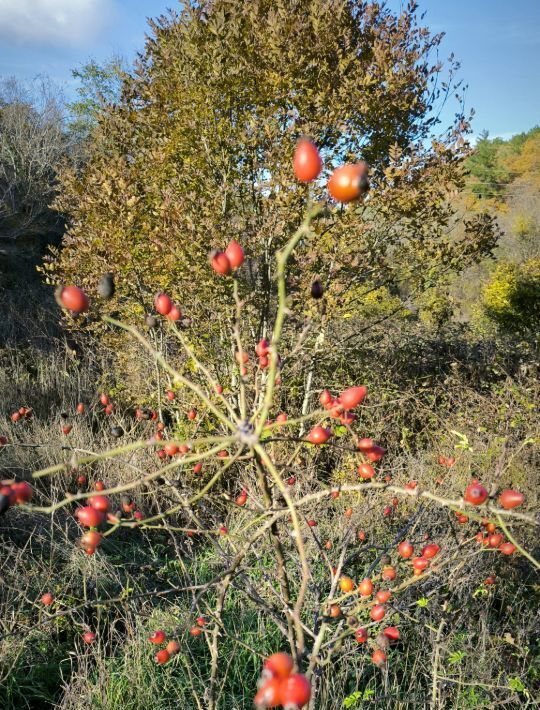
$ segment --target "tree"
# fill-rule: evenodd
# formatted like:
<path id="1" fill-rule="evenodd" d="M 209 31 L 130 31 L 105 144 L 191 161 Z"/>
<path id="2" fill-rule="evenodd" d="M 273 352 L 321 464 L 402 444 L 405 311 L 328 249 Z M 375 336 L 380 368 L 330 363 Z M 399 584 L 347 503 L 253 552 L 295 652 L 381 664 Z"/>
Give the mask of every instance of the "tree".
<path id="1" fill-rule="evenodd" d="M 540 187 L 540 127 L 536 126 L 529 131 L 512 137 L 501 149 L 501 161 L 505 168 L 509 171 L 512 176 L 527 177 L 534 184 L 536 188 Z"/>
<path id="2" fill-rule="evenodd" d="M 501 162 L 499 156 L 499 151 L 503 143 L 502 139 L 489 139 L 488 131 L 483 131 L 474 151 L 466 163 L 471 175 L 477 180 L 473 180 L 471 190 L 481 198 L 492 198 L 500 196 L 503 192 L 505 186 L 510 180 L 510 173 Z"/>
<path id="3" fill-rule="evenodd" d="M 482 305 L 485 315 L 500 328 L 504 331 L 522 333 L 530 332 L 534 334 L 540 326 L 540 259 L 532 259 L 519 265 L 503 262 L 498 264 L 491 279 L 484 288 L 482 296 Z"/>
<path id="4" fill-rule="evenodd" d="M 0 84 L 0 233 L 4 239 L 12 241 L 26 233 L 39 232 L 58 221 L 58 216 L 49 207 L 57 192 L 57 173 L 68 151 L 68 144 L 64 130 L 63 100 L 58 90 L 48 79 L 40 78 L 28 86 L 14 79 L 5 79 Z"/>
<path id="5" fill-rule="evenodd" d="M 62 251 L 54 254 L 46 269 L 51 282 L 74 281 L 92 290 L 101 272 L 113 270 L 118 280 L 118 298 L 110 307 L 128 319 L 150 310 L 156 289 L 168 289 L 212 328 L 220 324 L 223 307 L 233 299 L 230 289 L 220 287 L 220 300 L 210 299 L 216 288 L 205 259 L 208 250 L 235 238 L 247 248 L 248 264 L 240 276 L 240 294 L 253 293 L 253 329 L 263 333 L 271 324 L 275 308 L 271 280 L 271 257 L 298 225 L 308 199 L 326 200 L 324 179 L 309 189 L 294 182 L 289 157 L 300 134 L 309 134 L 321 149 L 327 169 L 347 160 L 365 159 L 371 167 L 372 193 L 365 202 L 346 208 L 333 206 L 316 223 L 316 238 L 291 273 L 291 298 L 304 303 L 313 277 L 327 285 L 326 307 L 338 321 L 361 313 L 364 296 L 381 287 L 413 293 L 435 285 L 440 275 L 463 268 L 491 250 L 495 241 L 492 220 L 481 213 L 463 221 L 455 212 L 452 202 L 463 184 L 462 162 L 468 151 L 463 136 L 469 125 L 461 113 L 454 127 L 436 137 L 435 107 L 454 83 L 456 64 L 451 62 L 446 72 L 433 56 L 442 39 L 417 24 L 415 2 L 398 16 L 377 2 L 287 0 L 240 3 L 218 0 L 210 3 L 186 3 L 181 11 L 151 23 L 153 33 L 132 76 L 125 76 L 120 102 L 106 107 L 100 116 L 90 159 L 83 173 L 65 172 L 58 206 L 71 220 Z M 325 320 L 321 312 L 306 304 L 304 317 Z M 464 226 L 460 237 L 455 237 L 457 220 Z"/>
<path id="6" fill-rule="evenodd" d="M 122 57 L 116 55 L 102 65 L 95 60 L 90 60 L 72 71 L 72 75 L 79 83 L 76 91 L 78 96 L 77 100 L 70 103 L 68 109 L 71 115 L 70 129 L 78 138 L 82 142 L 87 141 L 92 130 L 97 124 L 99 114 L 107 104 L 113 104 L 119 101 L 123 78 L 127 69 L 125 61 Z"/>

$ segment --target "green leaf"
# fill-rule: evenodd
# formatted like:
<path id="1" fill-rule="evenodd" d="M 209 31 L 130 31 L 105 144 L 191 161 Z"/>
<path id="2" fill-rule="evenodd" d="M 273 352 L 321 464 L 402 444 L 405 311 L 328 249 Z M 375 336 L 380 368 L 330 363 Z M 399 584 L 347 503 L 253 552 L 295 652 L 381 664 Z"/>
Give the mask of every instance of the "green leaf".
<path id="1" fill-rule="evenodd" d="M 458 450 L 470 451 L 472 452 L 474 448 L 471 447 L 467 436 L 455 430 L 451 430 L 449 431 L 459 439 L 459 443 L 455 444 L 454 448 Z"/>
<path id="2" fill-rule="evenodd" d="M 356 691 L 350 695 L 344 698 L 342 707 L 346 708 L 350 708 L 359 707 L 360 702 L 363 701 L 368 700 L 376 694 L 374 689 L 367 688 L 363 691 Z"/>
<path id="3" fill-rule="evenodd" d="M 520 678 L 516 677 L 509 679 L 509 686 L 513 691 L 518 692 L 523 692 L 525 691 L 525 687 Z"/>
<path id="4" fill-rule="evenodd" d="M 355 692 L 343 699 L 343 708 L 351 708 L 355 707 L 362 698 L 362 691 L 355 691 Z"/>
<path id="5" fill-rule="evenodd" d="M 457 665 L 461 663 L 466 656 L 466 653 L 463 651 L 455 651 L 449 655 L 448 659 L 448 663 L 451 665 Z"/>

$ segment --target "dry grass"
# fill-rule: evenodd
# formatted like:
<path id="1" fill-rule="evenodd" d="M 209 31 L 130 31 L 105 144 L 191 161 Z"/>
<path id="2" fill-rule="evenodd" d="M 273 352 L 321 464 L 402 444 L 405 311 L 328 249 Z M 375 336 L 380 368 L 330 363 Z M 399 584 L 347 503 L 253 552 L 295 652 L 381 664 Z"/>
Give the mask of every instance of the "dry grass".
<path id="1" fill-rule="evenodd" d="M 246 484 L 251 491 L 257 484 L 252 462 L 238 462 L 196 510 L 202 528 L 212 530 L 225 523 L 231 532 L 225 540 L 212 533 L 194 538 L 174 529 L 195 525 L 183 512 L 169 517 L 165 527 L 118 531 L 90 558 L 75 545 L 80 531 L 69 506 L 50 516 L 14 507 L 0 521 L 3 554 L 0 563 L 0 707 L 14 708 L 150 708 L 207 707 L 212 621 L 202 637 L 191 638 L 187 631 L 199 614 L 211 617 L 215 596 L 211 588 L 204 598 L 182 588 L 205 584 L 226 566 L 243 539 L 253 506 L 241 510 L 227 502 Z M 358 580 L 370 575 L 377 583 L 386 554 L 399 569 L 394 588 L 410 578 L 408 567 L 395 556 L 395 542 L 403 532 L 419 547 L 426 536 L 442 545 L 441 571 L 397 593 L 386 621 L 398 623 L 403 637 L 389 652 L 389 665 L 382 672 L 371 663 L 366 649 L 350 639 L 338 643 L 339 650 L 316 672 L 317 708 L 450 708 L 535 707 L 539 683 L 537 608 L 538 580 L 531 565 L 519 555 L 508 559 L 469 542 L 479 524 L 457 525 L 454 515 L 433 505 L 400 500 L 390 519 L 381 514 L 393 495 L 372 491 L 318 502 L 301 511 L 306 519 L 316 519 L 316 528 L 302 527 L 311 571 L 303 621 L 312 627 L 329 592 L 329 563 L 336 565 L 342 552 L 347 574 Z M 357 430 L 383 437 L 390 452 L 380 474 L 390 473 L 396 486 L 412 479 L 443 496 L 458 496 L 473 474 L 501 486 L 515 485 L 527 494 L 527 510 L 538 510 L 538 475 L 532 443 L 522 443 L 538 435 L 536 384 L 531 380 L 512 380 L 481 394 L 455 379 L 423 399 L 413 390 L 379 389 L 379 402 L 365 408 Z M 129 409 L 106 419 L 95 405 L 99 368 L 76 362 L 63 352 L 38 353 L 4 351 L 0 381 L 2 421 L 0 433 L 7 433 L 11 443 L 0 452 L 0 476 L 28 478 L 32 471 L 64 460 L 67 470 L 37 483 L 37 503 L 48 506 L 77 489 L 76 475 L 68 469 L 72 451 L 100 451 L 114 444 L 110 424 L 123 426 L 126 441 L 151 434 L 151 423 L 136 424 Z M 272 545 L 263 537 L 250 552 L 229 593 L 219 620 L 219 708 L 250 708 L 263 656 L 286 645 L 270 614 L 260 608 L 279 604 Z M 299 497 L 322 487 L 358 482 L 350 454 L 330 448 L 301 453 L 290 465 L 298 479 L 293 492 Z M 146 450 L 95 463 L 84 469 L 90 483 L 124 484 L 157 467 L 155 454 Z M 195 490 L 201 479 L 182 469 L 172 480 L 137 489 L 133 498 L 147 517 L 174 504 L 176 493 Z M 146 637 L 158 627 L 180 641 L 182 650 L 168 666 L 157 668 Z M 284 524 L 279 533 L 295 589 L 298 583 L 296 550 Z M 8 422 L 9 413 L 22 404 L 33 407 L 33 419 L 15 426 Z M 537 542 L 524 526 L 515 527 L 519 541 L 538 557 Z M 435 461 L 439 454 L 455 454 L 457 464 L 443 476 Z M 274 460 L 281 462 L 291 453 L 288 443 L 269 444 Z M 35 602 L 45 590 L 54 592 L 56 603 L 48 612 Z M 80 634 L 89 627 L 99 633 L 96 645 L 84 646 Z M 61 432 L 62 412 L 67 412 L 74 428 L 67 438 Z M 83 417 L 72 414 L 79 400 L 91 405 Z M 481 584 L 490 572 L 497 574 L 497 585 L 489 588 Z M 340 620 L 330 623 L 330 634 L 347 626 Z M 367 530 L 367 541 L 358 543 L 356 530 Z M 182 435 L 183 416 L 173 426 Z M 342 514 L 349 506 L 354 509 L 350 519 Z M 321 547 L 329 539 L 332 550 Z"/>

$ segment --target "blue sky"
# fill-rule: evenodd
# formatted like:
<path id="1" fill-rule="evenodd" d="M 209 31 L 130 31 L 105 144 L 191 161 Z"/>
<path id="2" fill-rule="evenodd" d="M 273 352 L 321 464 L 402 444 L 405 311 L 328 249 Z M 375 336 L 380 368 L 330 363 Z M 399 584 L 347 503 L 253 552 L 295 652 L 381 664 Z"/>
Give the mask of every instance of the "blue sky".
<path id="1" fill-rule="evenodd" d="M 477 108 L 473 126 L 475 134 L 486 128 L 491 134 L 505 137 L 528 129 L 540 123 L 540 0 L 420 0 L 420 9 L 427 11 L 425 23 L 437 32 L 444 31 L 443 58 L 453 51 L 462 63 L 461 74 L 468 84 L 467 105 Z M 0 0 L 0 75 L 29 79 L 38 74 L 47 74 L 63 87 L 68 96 L 74 94 L 70 69 L 92 57 L 102 62 L 115 53 L 131 60 L 137 50 L 143 48 L 147 17 L 155 17 L 170 7 L 177 7 L 178 0 Z M 449 105 L 444 115 L 445 124 L 451 117 L 455 107 Z M 390 7 L 399 8 L 402 0 L 389 0 Z"/>

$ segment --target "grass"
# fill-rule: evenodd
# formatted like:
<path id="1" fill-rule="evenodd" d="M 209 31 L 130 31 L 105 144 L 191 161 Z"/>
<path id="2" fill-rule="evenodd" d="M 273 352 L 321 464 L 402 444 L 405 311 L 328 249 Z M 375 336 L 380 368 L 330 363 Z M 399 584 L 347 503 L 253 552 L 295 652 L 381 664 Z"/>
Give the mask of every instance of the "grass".
<path id="1" fill-rule="evenodd" d="M 173 528 L 194 525 L 182 512 L 161 529 L 119 530 L 90 558 L 75 545 L 80 532 L 69 506 L 50 516 L 13 507 L 0 520 L 0 578 L 0 707 L 10 710 L 48 708 L 121 710 L 207 708 L 215 591 L 199 598 L 195 591 L 176 591 L 210 582 L 242 542 L 252 509 L 232 509 L 226 500 L 237 495 L 240 481 L 254 488 L 255 475 L 249 462 L 237 465 L 196 509 L 203 526 L 212 530 L 225 523 L 231 535 L 224 539 L 210 535 L 191 538 Z M 468 546 L 446 572 L 404 589 L 396 598 L 384 623 L 398 623 L 402 636 L 382 672 L 370 662 L 370 650 L 347 638 L 316 672 L 317 708 L 450 708 L 535 707 L 540 685 L 540 671 L 536 613 L 539 582 L 531 565 L 519 555 L 505 560 L 491 551 Z M 538 509 L 538 477 L 533 442 L 538 429 L 536 382 L 515 380 L 480 391 L 462 382 L 448 383 L 423 398 L 412 389 L 398 393 L 403 406 L 395 407 L 396 389 L 378 384 L 379 405 L 365 408 L 360 428 L 377 436 L 384 432 L 390 460 L 383 468 L 399 486 L 412 479 L 444 496 L 456 495 L 474 475 L 503 487 L 513 485 L 526 492 L 528 510 Z M 94 451 L 112 446 L 110 424 L 123 426 L 126 441 L 152 431 L 152 424 L 135 424 L 130 409 L 119 409 L 106 420 L 94 404 L 99 386 L 99 365 L 75 361 L 58 350 L 45 354 L 4 350 L 0 378 L 2 432 L 7 434 L 11 443 L 0 452 L 0 477 L 28 477 L 31 471 L 63 460 L 69 463 L 72 448 Z M 418 549 L 426 536 L 437 541 L 448 555 L 478 531 L 477 523 L 458 526 L 452 514 L 433 506 L 401 500 L 390 520 L 380 514 L 392 495 L 365 492 L 314 505 L 302 512 L 317 520 L 317 528 L 305 528 L 305 539 L 312 571 L 303 622 L 313 628 L 329 589 L 329 571 L 318 544 L 332 541 L 327 557 L 334 565 L 347 538 L 347 573 L 359 580 L 368 575 L 378 581 L 383 554 L 398 568 L 398 583 L 408 577 L 408 567 L 396 558 L 393 544 L 397 531 L 413 521 L 406 533 Z M 222 710 L 250 708 L 264 656 L 287 646 L 272 617 L 259 602 L 280 609 L 280 593 L 275 572 L 275 551 L 264 537 L 251 551 L 225 599 L 218 635 L 218 696 Z M 294 464 L 297 477 L 294 493 L 299 496 L 329 485 L 357 482 L 354 461 L 348 454 L 330 449 L 304 452 Z M 122 483 L 157 466 L 154 452 L 141 450 L 113 461 L 99 461 L 83 469 L 90 482 Z M 148 516 L 172 505 L 175 490 L 190 490 L 201 483 L 188 471 L 182 471 L 174 486 L 156 484 L 135 492 L 136 505 Z M 47 505 L 76 490 L 77 473 L 67 470 L 36 484 L 39 504 Z M 180 641 L 181 651 L 167 666 L 157 667 L 147 637 L 158 627 Z M 298 588 L 297 557 L 286 524 L 279 529 L 295 594 Z M 23 403 L 35 410 L 32 419 L 14 427 L 8 414 Z M 536 539 L 521 525 L 515 533 L 531 553 L 538 555 Z M 210 621 L 202 636 L 192 638 L 187 631 L 201 613 Z M 457 464 L 447 473 L 435 463 L 439 453 L 456 455 Z M 57 600 L 49 613 L 36 602 L 44 591 L 52 591 Z M 98 642 L 87 647 L 80 638 L 87 628 L 97 631 Z M 275 461 L 288 457 L 287 444 L 271 444 Z M 74 425 L 68 438 L 61 434 L 64 410 Z M 87 415 L 72 416 L 78 401 L 90 404 Z M 497 585 L 487 588 L 482 582 L 491 572 L 497 574 Z M 367 531 L 367 541 L 360 545 L 355 534 L 361 528 Z M 345 628 L 343 619 L 329 623 L 330 629 Z M 352 518 L 342 516 L 347 506 L 353 506 Z M 46 624 L 48 613 L 62 614 Z M 357 624 L 369 622 L 361 613 Z"/>

